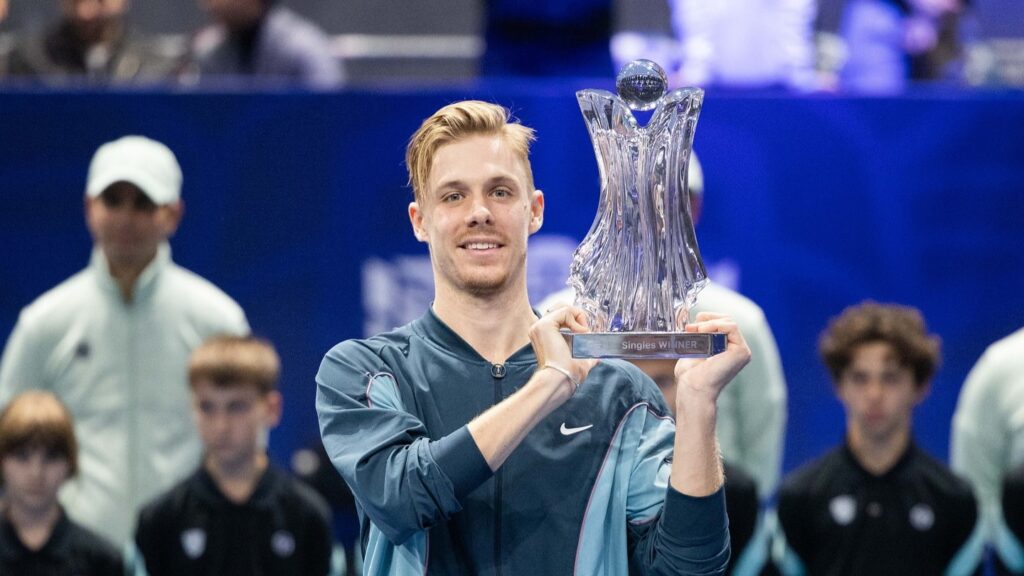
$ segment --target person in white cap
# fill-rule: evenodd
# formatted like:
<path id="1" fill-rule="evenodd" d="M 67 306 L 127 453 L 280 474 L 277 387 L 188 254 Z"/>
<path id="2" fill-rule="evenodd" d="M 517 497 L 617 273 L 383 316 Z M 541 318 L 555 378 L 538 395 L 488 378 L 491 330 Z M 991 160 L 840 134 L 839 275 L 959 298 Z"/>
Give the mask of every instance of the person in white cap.
<path id="1" fill-rule="evenodd" d="M 191 418 L 186 372 L 190 351 L 211 335 L 224 333 L 245 334 L 250 330 L 242 309 L 217 287 L 172 262 L 168 240 L 176 230 L 183 213 L 181 169 L 173 153 L 164 144 L 139 136 L 128 136 L 99 147 L 89 168 L 85 201 L 86 223 L 95 244 L 89 266 L 23 308 L 0 361 L 0 408 L 26 388 L 43 388 L 56 394 L 71 410 L 80 444 L 80 475 L 62 488 L 61 500 L 71 518 L 122 546 L 130 540 L 137 509 L 199 465 L 200 446 Z"/>

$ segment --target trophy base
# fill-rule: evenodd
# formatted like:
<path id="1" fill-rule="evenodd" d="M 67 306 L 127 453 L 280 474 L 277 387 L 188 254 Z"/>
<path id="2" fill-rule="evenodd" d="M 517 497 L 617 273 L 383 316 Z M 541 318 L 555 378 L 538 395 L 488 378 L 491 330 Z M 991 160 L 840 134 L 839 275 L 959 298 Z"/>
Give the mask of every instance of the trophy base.
<path id="1" fill-rule="evenodd" d="M 563 332 L 571 348 L 573 358 L 669 359 L 690 358 L 705 358 L 726 351 L 727 339 L 726 334 L 722 333 L 652 332 L 615 332 L 574 334 L 567 332 Z"/>

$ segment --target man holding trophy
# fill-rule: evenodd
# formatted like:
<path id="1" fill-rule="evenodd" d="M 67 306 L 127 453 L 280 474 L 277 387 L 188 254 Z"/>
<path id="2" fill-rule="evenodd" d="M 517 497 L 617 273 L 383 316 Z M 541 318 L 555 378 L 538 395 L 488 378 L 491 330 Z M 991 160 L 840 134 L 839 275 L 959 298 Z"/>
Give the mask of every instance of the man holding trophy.
<path id="1" fill-rule="evenodd" d="M 626 339 L 630 350 L 666 345 L 679 357 L 674 422 L 659 389 L 633 365 L 583 350 L 566 341 L 589 336 L 597 316 L 582 308 L 562 307 L 539 317 L 529 304 L 526 287 L 526 239 L 542 227 L 545 196 L 534 188 L 528 153 L 533 131 L 511 120 L 503 107 L 469 100 L 444 107 L 424 121 L 407 148 L 407 162 L 415 199 L 407 211 L 416 238 L 429 245 L 436 293 L 431 309 L 409 325 L 368 339 L 344 341 L 327 353 L 317 376 L 317 410 L 326 451 L 355 494 L 360 509 L 365 574 L 712 574 L 724 571 L 729 552 L 720 460 L 714 434 L 718 393 L 749 360 L 749 350 L 733 321 L 706 313 L 683 327 L 666 323 L 663 341 L 649 335 Z M 623 99 L 605 92 L 608 102 L 625 107 Z M 679 163 L 667 163 L 685 173 L 686 149 Z M 680 121 L 692 133 L 695 114 Z M 609 331 L 621 333 L 629 322 L 621 321 Z M 700 285 L 692 274 L 685 289 Z M 660 258 L 672 267 L 670 253 Z"/>

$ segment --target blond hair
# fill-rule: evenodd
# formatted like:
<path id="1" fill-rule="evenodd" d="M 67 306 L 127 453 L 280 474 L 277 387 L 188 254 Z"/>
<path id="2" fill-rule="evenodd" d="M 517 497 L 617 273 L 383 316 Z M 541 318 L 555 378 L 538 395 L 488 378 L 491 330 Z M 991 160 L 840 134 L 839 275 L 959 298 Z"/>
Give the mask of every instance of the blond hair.
<path id="1" fill-rule="evenodd" d="M 529 189 L 533 190 L 533 175 L 528 157 L 531 143 L 535 140 L 534 130 L 519 123 L 506 108 L 495 104 L 474 100 L 457 102 L 443 107 L 425 120 L 410 139 L 406 152 L 406 164 L 409 176 L 408 184 L 413 188 L 414 197 L 418 200 L 425 189 L 436 151 L 444 145 L 472 135 L 500 135 L 522 161 Z"/>
<path id="2" fill-rule="evenodd" d="M 38 390 L 30 390 L 15 396 L 0 414 L 0 461 L 23 449 L 42 449 L 48 454 L 59 456 L 67 460 L 69 477 L 75 475 L 78 469 L 78 448 L 71 414 L 54 394 Z"/>
<path id="3" fill-rule="evenodd" d="M 234 336 L 224 335 L 210 338 L 192 352 L 188 367 L 188 375 L 190 386 L 194 388 L 199 381 L 208 381 L 219 387 L 253 386 L 263 395 L 275 390 L 280 371 L 280 359 L 274 348 L 268 341 L 248 336 Z"/>

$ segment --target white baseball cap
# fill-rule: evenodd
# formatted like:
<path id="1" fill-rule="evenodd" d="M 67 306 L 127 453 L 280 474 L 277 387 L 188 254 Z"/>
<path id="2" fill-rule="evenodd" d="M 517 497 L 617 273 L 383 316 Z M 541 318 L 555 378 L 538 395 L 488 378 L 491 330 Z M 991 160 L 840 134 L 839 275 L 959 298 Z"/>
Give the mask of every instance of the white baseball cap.
<path id="1" fill-rule="evenodd" d="M 173 152 L 163 144 L 142 136 L 126 136 L 119 139 L 102 145 L 93 156 L 88 172 L 86 193 L 91 198 L 97 197 L 113 184 L 120 182 L 127 182 L 136 186 L 157 205 L 166 205 L 179 201 L 182 182 L 182 171 Z"/>

